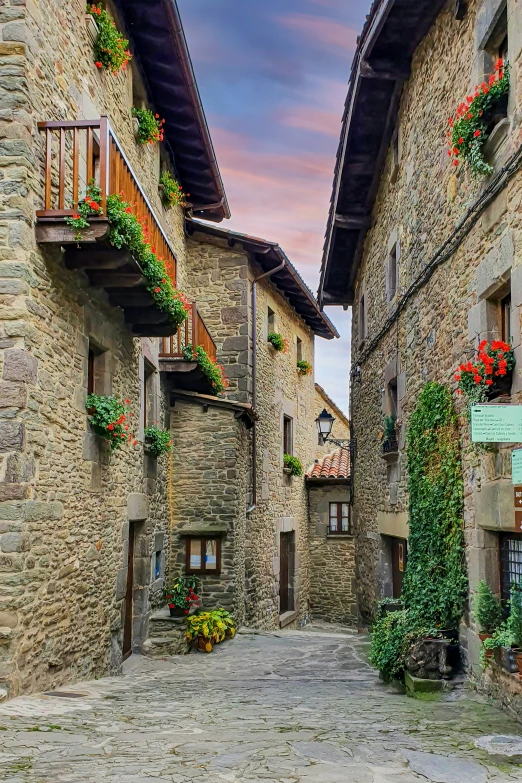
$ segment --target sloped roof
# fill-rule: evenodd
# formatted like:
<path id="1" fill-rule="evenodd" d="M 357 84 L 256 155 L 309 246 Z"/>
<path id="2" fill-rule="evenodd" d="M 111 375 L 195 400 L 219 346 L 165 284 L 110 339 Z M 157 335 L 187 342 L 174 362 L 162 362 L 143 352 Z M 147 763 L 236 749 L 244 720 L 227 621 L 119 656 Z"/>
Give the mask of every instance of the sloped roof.
<path id="1" fill-rule="evenodd" d="M 277 243 L 195 220 L 186 220 L 187 233 L 196 241 L 204 241 L 204 237 L 208 236 L 225 241 L 230 249 L 237 245 L 252 256 L 264 273 L 279 266 L 284 262 L 284 267 L 270 277 L 270 281 L 279 289 L 294 309 L 311 329 L 315 335 L 328 339 L 338 338 L 339 334 L 335 327 L 325 313 L 320 310 L 317 300 L 287 256 Z"/>
<path id="2" fill-rule="evenodd" d="M 358 43 L 351 70 L 334 173 L 334 179 L 322 261 L 318 297 L 321 305 L 352 305 L 354 298 L 354 285 L 367 231 L 371 225 L 373 209 L 387 150 L 394 131 L 403 84 L 409 79 L 413 53 L 445 5 L 447 0 L 374 0 Z"/>
<path id="3" fill-rule="evenodd" d="M 197 85 L 177 5 L 175 0 L 114 0 L 124 21 L 132 50 L 135 54 L 155 110 L 165 119 L 165 143 L 173 155 L 178 175 L 186 193 L 190 193 L 190 200 L 194 205 L 194 212 L 208 220 L 220 221 L 231 216 Z"/>
<path id="4" fill-rule="evenodd" d="M 306 475 L 307 480 L 322 480 L 326 479 L 349 480 L 351 476 L 350 457 L 350 452 L 348 448 L 341 448 L 330 454 L 326 455 L 323 459 L 316 462 Z"/>
<path id="5" fill-rule="evenodd" d="M 342 421 L 345 426 L 349 427 L 350 422 L 347 416 L 338 406 L 331 398 L 320 384 L 315 383 L 315 388 L 317 392 L 322 398 L 325 403 L 332 409 L 337 416 Z"/>

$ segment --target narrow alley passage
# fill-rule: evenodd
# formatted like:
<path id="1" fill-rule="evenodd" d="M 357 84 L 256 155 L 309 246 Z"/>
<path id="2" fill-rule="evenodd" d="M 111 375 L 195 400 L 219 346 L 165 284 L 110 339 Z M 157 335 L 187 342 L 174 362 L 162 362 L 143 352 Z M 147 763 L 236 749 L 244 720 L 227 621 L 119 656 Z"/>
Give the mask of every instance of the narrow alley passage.
<path id="1" fill-rule="evenodd" d="M 455 691 L 437 703 L 411 700 L 381 682 L 365 661 L 366 638 L 322 628 L 269 634 L 241 634 L 209 655 L 199 653 L 156 661 L 143 658 L 132 658 L 124 676 L 61 688 L 68 696 L 31 696 L 18 698 L 0 707 L 0 780 L 46 783 L 93 783 L 106 780 L 121 783 L 158 783 L 270 781 L 285 783 L 408 783 L 430 780 L 451 783 L 522 780 L 522 757 L 493 756 L 475 744 L 482 736 L 519 734 L 520 725 L 470 690 Z"/>

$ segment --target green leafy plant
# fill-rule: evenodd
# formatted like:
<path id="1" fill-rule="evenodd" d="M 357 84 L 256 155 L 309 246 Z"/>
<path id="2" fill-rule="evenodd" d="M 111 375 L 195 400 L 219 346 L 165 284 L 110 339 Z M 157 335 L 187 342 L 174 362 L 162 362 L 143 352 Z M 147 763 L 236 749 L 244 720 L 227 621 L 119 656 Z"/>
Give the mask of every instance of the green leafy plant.
<path id="1" fill-rule="evenodd" d="M 269 332 L 267 336 L 268 342 L 274 347 L 276 351 L 286 353 L 288 349 L 288 342 L 281 334 L 273 332 Z"/>
<path id="2" fill-rule="evenodd" d="M 519 647 L 522 645 L 522 586 L 512 582 L 510 589 L 511 594 L 510 603 L 510 613 L 506 625 L 513 638 L 513 644 Z"/>
<path id="3" fill-rule="evenodd" d="M 166 170 L 160 174 L 159 183 L 162 189 L 162 200 L 165 207 L 170 208 L 174 206 L 187 206 L 186 200 L 190 195 L 189 193 L 185 194 L 179 182 L 171 176 L 170 172 Z"/>
<path id="4" fill-rule="evenodd" d="M 201 346 L 196 346 L 196 358 L 198 366 L 210 382 L 213 390 L 216 394 L 220 394 L 230 385 L 225 375 L 223 366 L 217 363 L 217 360 L 211 358 Z M 183 349 L 183 356 L 186 361 L 194 361 L 194 353 L 192 345 L 190 344 Z"/>
<path id="5" fill-rule="evenodd" d="M 128 48 L 129 42 L 117 29 L 115 24 L 108 14 L 100 5 L 94 4 L 87 4 L 87 13 L 92 15 L 96 22 L 98 27 L 98 33 L 94 45 L 94 49 L 95 65 L 100 69 L 105 69 L 114 74 L 118 73 L 121 69 L 125 69 L 132 56 Z"/>
<path id="6" fill-rule="evenodd" d="M 283 459 L 285 468 L 289 469 L 291 475 L 298 477 L 302 476 L 303 472 L 303 467 L 301 461 L 296 457 L 285 453 Z"/>
<path id="7" fill-rule="evenodd" d="M 486 176 L 492 173 L 493 167 L 485 162 L 483 154 L 483 147 L 489 136 L 488 129 L 499 103 L 509 95 L 509 64 L 500 59 L 496 63 L 494 74 L 490 76 L 488 82 L 484 81 L 480 86 L 476 85 L 473 94 L 467 96 L 466 100 L 459 105 L 454 116 L 449 121 L 450 127 L 447 134 L 449 147 L 448 154 L 453 160 L 453 164 L 457 166 L 462 159 L 466 162 L 474 176 Z"/>
<path id="8" fill-rule="evenodd" d="M 132 114 L 138 121 L 137 141 L 141 144 L 154 144 L 164 140 L 164 132 L 163 127 L 165 120 L 160 118 L 159 114 L 155 114 L 149 109 L 144 108 L 140 109 L 132 106 Z"/>
<path id="9" fill-rule="evenodd" d="M 396 415 L 392 414 L 391 415 L 385 416 L 383 426 L 383 439 L 386 443 L 386 441 L 395 441 L 397 436 L 396 431 L 397 419 Z"/>
<path id="10" fill-rule="evenodd" d="M 144 429 L 144 433 L 148 448 L 154 457 L 158 457 L 165 453 L 167 453 L 172 449 L 172 444 L 169 430 L 160 429 L 155 426 L 150 426 Z"/>
<path id="11" fill-rule="evenodd" d="M 511 648 L 515 641 L 512 633 L 506 623 L 505 623 L 496 629 L 491 637 L 487 638 L 483 641 L 479 660 L 484 669 L 488 667 L 489 661 L 488 651 L 493 651 L 501 647 Z"/>
<path id="12" fill-rule="evenodd" d="M 308 361 L 304 360 L 297 360 L 297 368 L 299 375 L 306 376 L 312 373 L 312 365 Z"/>
<path id="13" fill-rule="evenodd" d="M 128 418 L 128 407 L 130 403 L 129 398 L 124 402 L 118 401 L 115 397 L 89 394 L 86 401 L 86 408 L 89 415 L 92 428 L 98 434 L 110 442 L 111 450 L 118 450 L 125 442 L 132 442 L 135 446 L 137 442 L 129 431 Z"/>
<path id="14" fill-rule="evenodd" d="M 169 315 L 169 319 L 174 329 L 178 328 L 188 316 L 191 306 L 183 293 L 175 288 L 166 260 L 159 257 L 154 246 L 150 244 L 146 218 L 140 218 L 136 215 L 133 206 L 125 201 L 122 192 L 118 195 L 110 195 L 107 200 L 107 215 L 110 225 L 109 242 L 118 249 L 124 248 L 128 249 L 139 264 L 147 281 L 147 288 L 158 308 Z"/>
<path id="15" fill-rule="evenodd" d="M 407 443 L 410 536 L 408 559 L 401 596 L 405 609 L 376 618 L 372 639 L 372 662 L 390 677 L 398 677 L 403 671 L 405 655 L 412 643 L 428 634 L 432 636 L 456 628 L 464 610 L 467 592 L 467 579 L 465 570 L 463 528 L 463 487 L 457 419 L 449 390 L 438 383 L 428 383 L 422 390 L 415 410 L 410 420 Z"/>
<path id="16" fill-rule="evenodd" d="M 232 617 L 225 609 L 217 609 L 207 612 L 202 612 L 192 615 L 187 618 L 187 628 L 186 637 L 189 642 L 201 636 L 206 639 L 211 643 L 220 643 L 226 638 L 227 634 L 231 636 L 235 636 L 235 625 Z"/>
<path id="17" fill-rule="evenodd" d="M 198 588 L 199 579 L 194 576 L 182 576 L 177 579 L 169 586 L 164 589 L 165 598 L 170 608 L 175 608 L 184 610 L 188 615 L 192 609 L 199 609 L 199 597 L 195 592 Z"/>
<path id="18" fill-rule="evenodd" d="M 83 236 L 82 231 L 90 226 L 88 217 L 98 217 L 103 215 L 101 203 L 101 190 L 92 179 L 87 186 L 85 198 L 78 204 L 76 213 L 71 216 L 66 216 L 64 220 L 66 224 L 76 229 L 75 238 L 77 242 L 81 241 Z"/>
<path id="19" fill-rule="evenodd" d="M 489 634 L 493 634 L 496 628 L 501 625 L 502 617 L 502 611 L 500 601 L 494 594 L 490 587 L 482 580 L 478 584 L 477 593 L 474 603 L 474 614 L 481 633 Z"/>

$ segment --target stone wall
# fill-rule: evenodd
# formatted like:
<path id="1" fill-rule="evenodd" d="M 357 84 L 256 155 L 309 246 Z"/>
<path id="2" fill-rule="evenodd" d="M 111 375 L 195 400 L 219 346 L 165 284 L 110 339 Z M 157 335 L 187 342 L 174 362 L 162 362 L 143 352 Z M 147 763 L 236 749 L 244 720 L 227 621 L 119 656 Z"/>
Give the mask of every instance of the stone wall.
<path id="1" fill-rule="evenodd" d="M 309 507 L 309 529 L 311 577 L 310 586 L 310 607 L 312 618 L 354 626 L 358 619 L 355 572 L 355 543 L 353 535 L 343 534 L 329 535 L 329 503 L 348 503 L 350 499 L 349 487 L 337 484 L 333 486 L 315 484 L 311 481 L 308 485 Z"/>
<path id="2" fill-rule="evenodd" d="M 66 271 L 59 252 L 43 251 L 35 244 L 34 211 L 43 205 L 44 136 L 37 130 L 37 121 L 97 117 L 108 114 L 129 160 L 161 220 L 179 259 L 179 278 L 183 281 L 184 238 L 181 209 L 164 212 L 158 194 L 159 151 L 138 146 L 133 137 L 131 110 L 133 68 L 115 77 L 96 69 L 84 19 L 84 2 L 7 0 L 0 7 L 0 53 L 2 69 L 0 97 L 0 627 L 5 628 L 0 655 L 0 697 L 52 687 L 66 681 L 118 671 L 121 663 L 122 615 L 127 573 L 127 547 L 129 524 L 136 524 L 134 637 L 136 650 L 144 637 L 151 603 L 157 604 L 165 565 L 157 579 L 153 561 L 158 551 L 164 564 L 166 460 L 144 459 L 141 422 L 143 355 L 155 366 L 158 347 L 152 342 L 134 340 L 125 326 L 122 312 L 110 306 L 101 291 L 90 288 L 83 273 Z M 89 339 L 100 353 L 96 360 L 96 391 L 130 398 L 138 443 L 109 456 L 105 446 L 89 429 L 85 409 Z M 156 418 L 164 419 L 167 403 L 155 378 Z"/>
<path id="3" fill-rule="evenodd" d="M 297 338 L 301 339 L 303 358 L 314 363 L 314 337 L 310 330 L 272 283 L 266 279 L 257 285 L 257 391 L 256 408 L 259 418 L 257 425 L 257 506 L 247 517 L 246 538 L 246 622 L 257 627 L 274 628 L 279 626 L 279 550 L 281 533 L 295 531 L 296 549 L 296 580 L 293 587 L 296 600 L 296 620 L 303 622 L 307 618 L 309 587 L 309 563 L 306 490 L 303 478 L 291 478 L 283 473 L 283 416 L 293 418 L 294 454 L 300 458 L 306 470 L 317 441 L 314 408 L 314 376 L 300 376 L 297 372 Z M 210 238 L 196 232 L 188 243 L 187 262 L 191 283 L 191 292 L 217 344 L 219 361 L 223 364 L 231 385 L 226 397 L 242 401 L 252 401 L 252 321 L 251 292 L 252 280 L 261 272 L 239 247 L 229 248 L 225 240 Z M 290 342 L 287 354 L 278 354 L 267 341 L 269 306 L 275 315 L 275 328 Z M 248 434 L 249 457 L 252 453 L 252 435 Z M 252 498 L 252 483 L 250 479 L 248 498 L 250 507 Z"/>
<path id="4" fill-rule="evenodd" d="M 382 590 L 381 534 L 407 536 L 407 483 L 405 446 L 408 423 L 423 385 L 432 379 L 455 387 L 453 372 L 461 361 L 470 357 L 480 338 L 499 336 L 498 301 L 510 284 L 512 297 L 511 330 L 518 363 L 512 387 L 512 402 L 522 402 L 520 307 L 522 302 L 520 282 L 521 221 L 519 208 L 522 174 L 514 174 L 454 252 L 410 298 L 393 325 L 367 355 L 366 350 L 383 325 L 383 315 L 393 315 L 401 298 L 488 182 L 472 179 L 464 165 L 452 168 L 444 146 L 448 117 L 481 78 L 487 63 L 481 44 L 501 5 L 497 0 L 471 1 L 463 22 L 456 21 L 450 5 L 442 12 L 414 55 L 411 79 L 404 86 L 398 118 L 399 166 L 396 178 L 390 151 L 384 169 L 356 285 L 352 343 L 354 362 L 361 365 L 361 380 L 352 384 L 354 434 L 359 444 L 354 480 L 357 547 L 357 579 L 361 611 L 368 619 Z M 454 395 L 460 421 L 465 487 L 464 521 L 471 591 L 483 577 L 499 590 L 498 555 L 498 530 L 514 530 L 510 473 L 510 448 L 498 443 L 490 453 L 469 448 L 469 428 L 463 400 Z M 487 155 L 497 171 L 520 143 L 518 124 L 521 96 L 519 73 L 521 59 L 520 4 L 508 2 L 509 34 L 509 59 L 512 65 L 512 85 L 506 133 L 502 144 L 488 146 Z M 384 414 L 389 412 L 389 382 L 397 383 L 399 458 L 393 463 L 382 459 L 380 435 Z M 398 245 L 398 294 L 390 303 L 386 299 L 386 264 L 391 242 Z M 474 631 L 463 630 L 463 643 L 469 646 L 469 663 L 475 663 L 478 653 Z M 358 301 L 365 291 L 367 338 L 362 342 Z"/>
<path id="5" fill-rule="evenodd" d="M 171 412 L 171 429 L 173 448 L 171 460 L 171 540 L 169 578 L 174 579 L 185 572 L 187 536 L 212 535 L 221 539 L 221 574 L 214 576 L 206 573 L 201 579 L 200 595 L 204 608 L 223 607 L 232 613 L 238 625 L 243 625 L 245 614 L 244 599 L 247 457 L 245 425 L 236 418 L 234 409 L 227 410 L 210 405 L 206 411 L 202 405 L 177 401 Z"/>

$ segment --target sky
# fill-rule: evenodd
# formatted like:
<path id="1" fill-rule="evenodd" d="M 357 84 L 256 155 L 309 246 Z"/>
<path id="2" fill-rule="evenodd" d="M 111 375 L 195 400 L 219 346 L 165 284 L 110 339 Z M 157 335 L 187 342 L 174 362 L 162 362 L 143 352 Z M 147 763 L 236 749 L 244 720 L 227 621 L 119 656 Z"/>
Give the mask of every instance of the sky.
<path id="1" fill-rule="evenodd" d="M 233 218 L 223 222 L 222 226 L 277 242 L 316 294 L 337 148 L 348 78 L 357 38 L 370 5 L 369 0 L 185 0 L 178 0 L 188 45 Z M 342 337 L 335 341 L 316 340 L 315 378 L 343 410 L 348 411 L 351 313 L 335 307 L 326 310 Z"/>

